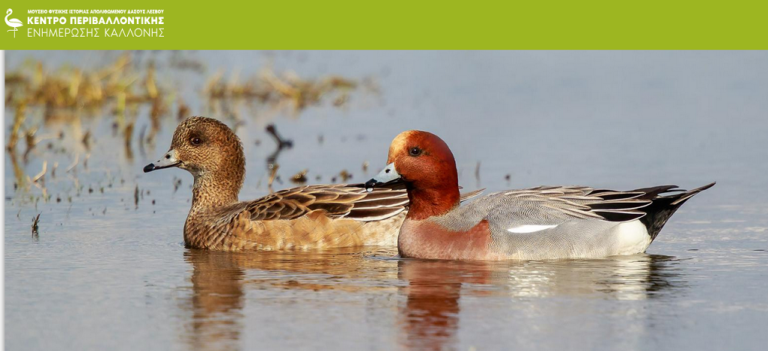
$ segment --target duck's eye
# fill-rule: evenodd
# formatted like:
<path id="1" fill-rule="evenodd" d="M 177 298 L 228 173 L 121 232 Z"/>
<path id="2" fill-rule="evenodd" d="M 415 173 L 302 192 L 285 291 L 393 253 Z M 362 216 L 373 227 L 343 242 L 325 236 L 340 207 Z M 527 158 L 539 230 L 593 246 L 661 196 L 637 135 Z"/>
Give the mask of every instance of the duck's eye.
<path id="1" fill-rule="evenodd" d="M 190 140 L 191 144 L 196 146 L 201 144 L 201 139 L 197 137 L 192 137 Z"/>
<path id="2" fill-rule="evenodd" d="M 412 156 L 417 157 L 415 156 L 420 156 L 422 153 L 423 152 L 421 148 L 417 147 L 413 147 L 409 149 L 409 155 Z"/>

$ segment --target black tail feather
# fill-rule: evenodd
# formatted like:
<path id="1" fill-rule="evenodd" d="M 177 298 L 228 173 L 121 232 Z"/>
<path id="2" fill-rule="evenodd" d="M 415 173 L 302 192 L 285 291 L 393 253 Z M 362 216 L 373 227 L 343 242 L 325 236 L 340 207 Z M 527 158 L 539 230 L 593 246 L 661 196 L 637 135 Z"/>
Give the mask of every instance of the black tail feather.
<path id="1" fill-rule="evenodd" d="M 668 220 L 682 204 L 695 195 L 717 184 L 714 182 L 704 186 L 688 191 L 677 189 L 677 186 L 662 186 L 635 190 L 646 192 L 646 195 L 640 198 L 646 198 L 653 201 L 650 205 L 639 210 L 647 213 L 640 220 L 646 227 L 653 241 Z M 679 192 L 675 194 L 662 196 L 660 195 L 669 192 Z"/>

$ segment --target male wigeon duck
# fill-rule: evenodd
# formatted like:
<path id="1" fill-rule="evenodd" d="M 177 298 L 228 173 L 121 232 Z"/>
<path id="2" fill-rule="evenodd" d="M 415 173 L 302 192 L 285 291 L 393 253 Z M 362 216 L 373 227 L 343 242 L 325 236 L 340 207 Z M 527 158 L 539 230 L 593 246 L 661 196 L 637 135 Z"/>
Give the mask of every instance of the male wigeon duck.
<path id="1" fill-rule="evenodd" d="M 641 253 L 645 251 L 674 212 L 686 201 L 698 193 L 712 187 L 715 183 L 687 191 L 668 185 L 625 191 L 601 190 L 580 186 L 537 187 L 529 189 L 504 191 L 481 196 L 460 206 L 457 171 L 453 154 L 443 140 L 431 133 L 420 131 L 407 131 L 398 135 L 391 143 L 386 167 L 365 185 L 370 189 L 383 184 L 405 183 L 411 205 L 399 232 L 398 249 L 401 256 L 428 259 L 488 260 L 592 258 Z"/>
<path id="2" fill-rule="evenodd" d="M 394 246 L 408 206 L 408 197 L 403 187 L 382 188 L 368 193 L 362 184 L 312 185 L 283 190 L 253 201 L 241 202 L 237 198 L 245 177 L 245 158 L 241 142 L 228 126 L 214 119 L 203 117 L 191 117 L 182 122 L 174 132 L 170 149 L 161 159 L 144 167 L 144 172 L 174 167 L 186 170 L 194 176 L 192 205 L 184 226 L 184 239 L 186 247 L 231 251 L 254 250 L 316 249 L 373 245 Z M 478 193 L 467 193 L 468 198 Z"/>

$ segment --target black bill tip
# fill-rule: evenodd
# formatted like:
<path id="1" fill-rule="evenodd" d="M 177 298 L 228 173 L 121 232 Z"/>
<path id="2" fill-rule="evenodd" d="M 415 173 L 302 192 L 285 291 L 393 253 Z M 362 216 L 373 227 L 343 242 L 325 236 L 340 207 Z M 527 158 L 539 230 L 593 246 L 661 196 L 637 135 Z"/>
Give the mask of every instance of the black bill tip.
<path id="1" fill-rule="evenodd" d="M 377 185 L 381 183 L 379 182 L 374 179 L 371 179 L 364 184 L 364 185 L 366 189 L 372 189 Z"/>
<path id="2" fill-rule="evenodd" d="M 155 163 L 151 163 L 149 164 L 143 168 L 144 173 L 147 173 L 152 171 L 156 169 L 156 168 L 154 164 Z"/>

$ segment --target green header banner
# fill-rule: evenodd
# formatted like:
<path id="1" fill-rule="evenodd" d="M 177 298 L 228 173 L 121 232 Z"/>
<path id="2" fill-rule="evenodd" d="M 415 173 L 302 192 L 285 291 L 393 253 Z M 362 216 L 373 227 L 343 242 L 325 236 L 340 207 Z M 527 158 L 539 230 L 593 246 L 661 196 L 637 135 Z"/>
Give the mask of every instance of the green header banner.
<path id="1" fill-rule="evenodd" d="M 4 3 L 6 31 L 0 35 L 0 49 L 114 49 L 119 50 L 150 49 L 518 49 L 768 49 L 768 1 L 669 1 L 559 1 L 361 1 L 357 0 L 216 2 L 126 1 L 11 1 Z"/>

